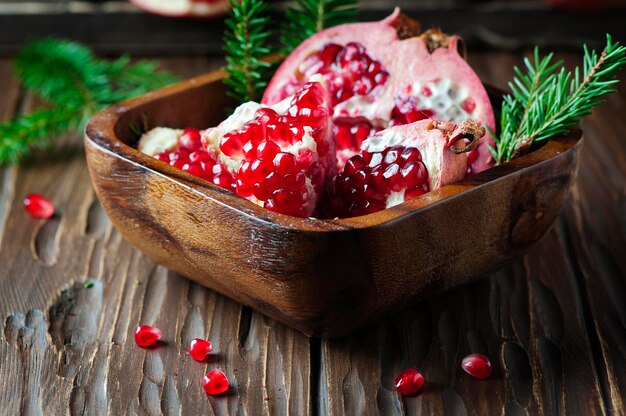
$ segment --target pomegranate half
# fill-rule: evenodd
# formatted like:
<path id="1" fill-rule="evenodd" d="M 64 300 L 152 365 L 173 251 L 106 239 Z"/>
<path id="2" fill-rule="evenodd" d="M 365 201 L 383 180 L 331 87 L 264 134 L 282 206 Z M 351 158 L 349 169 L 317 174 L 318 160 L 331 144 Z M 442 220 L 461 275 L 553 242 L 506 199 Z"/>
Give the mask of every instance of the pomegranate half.
<path id="1" fill-rule="evenodd" d="M 474 120 L 495 131 L 494 113 L 486 91 L 481 81 L 459 52 L 462 47 L 460 39 L 433 29 L 420 33 L 420 24 L 404 15 L 397 8 L 390 16 L 379 22 L 346 24 L 324 30 L 306 40 L 285 59 L 270 82 L 261 101 L 266 104 L 273 104 L 292 94 L 314 74 L 322 74 L 328 82 L 334 108 L 333 115 L 337 137 L 339 166 L 343 165 L 348 158 L 358 153 L 363 140 L 384 128 L 430 118 L 458 123 L 467 119 Z M 492 156 L 486 145 L 494 142 L 488 134 L 470 156 L 470 173 L 479 172 L 493 166 Z"/>
<path id="2" fill-rule="evenodd" d="M 205 18 L 218 16 L 222 15 L 230 8 L 228 0 L 131 0 L 136 6 L 145 11 L 154 14 L 170 17 L 182 17 Z"/>

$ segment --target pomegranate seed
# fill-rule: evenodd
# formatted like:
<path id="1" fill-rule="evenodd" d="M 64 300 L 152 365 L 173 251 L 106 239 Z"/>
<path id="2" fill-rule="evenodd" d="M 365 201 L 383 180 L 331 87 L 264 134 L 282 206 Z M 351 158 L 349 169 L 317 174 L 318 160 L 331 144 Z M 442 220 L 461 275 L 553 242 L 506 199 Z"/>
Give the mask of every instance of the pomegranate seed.
<path id="1" fill-rule="evenodd" d="M 425 380 L 421 373 L 420 374 L 416 369 L 407 369 L 401 372 L 399 376 L 394 380 L 394 386 L 399 393 L 404 396 L 416 394 L 423 386 L 425 382 Z"/>
<path id="2" fill-rule="evenodd" d="M 476 106 L 476 102 L 470 97 L 467 97 L 461 104 L 462 109 L 467 113 L 471 113 L 475 110 Z"/>
<path id="3" fill-rule="evenodd" d="M 51 217 L 54 213 L 54 207 L 51 201 L 45 197 L 39 194 L 29 194 L 24 200 L 24 208 L 32 217 L 36 218 L 47 219 Z"/>
<path id="4" fill-rule="evenodd" d="M 490 377 L 492 373 L 492 368 L 489 359 L 486 355 L 474 353 L 465 357 L 462 362 L 461 366 L 464 371 L 476 378 L 481 380 L 486 379 Z"/>
<path id="5" fill-rule="evenodd" d="M 210 342 L 202 339 L 197 338 L 192 340 L 188 349 L 188 353 L 194 360 L 199 361 L 203 361 L 207 358 L 205 357 L 212 352 L 212 346 Z"/>
<path id="6" fill-rule="evenodd" d="M 158 328 L 147 325 L 141 325 L 136 328 L 134 335 L 136 344 L 141 347 L 149 347 L 153 345 L 157 341 L 162 337 L 162 331 Z"/>
<path id="7" fill-rule="evenodd" d="M 257 148 L 257 154 L 256 156 L 260 159 L 273 160 L 276 155 L 281 151 L 280 147 L 272 141 L 263 141 Z"/>
<path id="8" fill-rule="evenodd" d="M 225 392 L 229 389 L 229 384 L 228 380 L 222 370 L 214 369 L 205 375 L 202 380 L 202 386 L 206 393 L 210 395 L 217 395 L 221 394 Z"/>
<path id="9" fill-rule="evenodd" d="M 181 146 L 182 146 L 192 150 L 198 149 L 202 147 L 201 136 L 199 130 L 194 128 L 185 128 L 179 140 Z"/>
<path id="10" fill-rule="evenodd" d="M 296 160 L 294 155 L 287 153 L 281 152 L 276 155 L 273 161 L 273 164 L 276 168 L 278 172 L 284 175 L 290 173 L 294 173 L 296 168 Z"/>

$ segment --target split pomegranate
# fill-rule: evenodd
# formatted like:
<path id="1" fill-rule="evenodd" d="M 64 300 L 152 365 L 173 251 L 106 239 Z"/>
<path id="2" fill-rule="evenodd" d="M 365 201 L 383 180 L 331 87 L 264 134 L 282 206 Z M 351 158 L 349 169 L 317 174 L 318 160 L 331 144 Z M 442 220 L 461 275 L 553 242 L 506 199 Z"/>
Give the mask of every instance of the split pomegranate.
<path id="1" fill-rule="evenodd" d="M 462 361 L 461 368 L 466 372 L 476 378 L 481 380 L 486 379 L 490 377 L 492 373 L 492 369 L 491 364 L 489 359 L 486 355 L 474 353 L 465 357 Z"/>
<path id="2" fill-rule="evenodd" d="M 330 100 L 322 78 L 305 84 L 292 96 L 270 107 L 251 102 L 243 104 L 227 119 L 219 125 L 203 132 L 202 139 L 208 151 L 216 155 L 218 159 L 229 171 L 236 181 L 235 189 L 238 194 L 272 211 L 299 217 L 313 216 L 324 189 L 326 178 L 334 173 L 336 164 L 335 146 L 332 137 L 332 121 L 330 117 Z"/>
<path id="3" fill-rule="evenodd" d="M 407 369 L 401 372 L 395 380 L 394 385 L 395 389 L 403 396 L 416 394 L 423 386 L 425 382 L 423 375 L 416 370 L 411 368 L 412 369 Z"/>
<path id="4" fill-rule="evenodd" d="M 138 149 L 143 152 L 182 170 L 211 182 L 223 188 L 234 191 L 234 178 L 225 166 L 217 162 L 216 157 L 204 149 L 199 130 L 191 128 L 181 130 L 162 127 L 157 127 L 144 134 L 138 144 Z"/>
<path id="5" fill-rule="evenodd" d="M 391 127 L 376 134 L 363 142 L 363 153 L 352 157 L 347 162 L 342 172 L 333 178 L 330 197 L 325 208 L 325 214 L 330 217 L 352 217 L 372 213 L 401 203 L 407 200 L 461 179 L 465 176 L 467 168 L 467 152 L 472 151 L 486 132 L 477 122 L 467 121 L 458 124 L 428 120 L 424 120 L 415 123 Z"/>
<path id="6" fill-rule="evenodd" d="M 223 393 L 227 391 L 229 387 L 229 383 L 227 378 L 223 371 L 218 369 L 214 369 L 205 375 L 202 380 L 202 386 L 207 394 L 212 395 L 218 395 Z"/>
<path id="7" fill-rule="evenodd" d="M 224 14 L 229 8 L 229 0 L 131 0 L 136 6 L 150 13 L 171 17 L 189 17 L 200 18 L 218 16 Z"/>
<path id="8" fill-rule="evenodd" d="M 188 353 L 194 360 L 199 361 L 204 361 L 208 354 L 212 353 L 212 346 L 210 342 L 202 339 L 197 338 L 192 340 L 188 349 Z"/>
<path id="9" fill-rule="evenodd" d="M 162 335 L 162 331 L 158 328 L 147 325 L 141 325 L 136 328 L 134 334 L 134 338 L 137 345 L 141 347 L 149 347 L 153 345 L 160 339 Z"/>
<path id="10" fill-rule="evenodd" d="M 42 195 L 33 193 L 28 195 L 23 201 L 25 210 L 34 218 L 49 219 L 54 213 L 54 207 L 51 201 Z"/>
<path id="11" fill-rule="evenodd" d="M 420 33 L 420 24 L 402 14 L 397 8 L 392 15 L 379 22 L 347 24 L 326 29 L 306 40 L 286 58 L 270 82 L 262 100 L 263 104 L 273 104 L 292 94 L 314 74 L 321 74 L 328 82 L 334 108 L 333 114 L 336 124 L 338 159 L 340 169 L 351 156 L 359 153 L 360 143 L 378 130 L 430 118 L 458 123 L 467 119 L 478 121 L 495 131 L 495 118 L 487 93 L 479 78 L 459 53 L 460 39 L 456 36 L 449 36 L 433 29 Z M 493 139 L 488 134 L 470 157 L 469 173 L 479 172 L 492 166 L 493 160 L 486 143 L 493 145 Z"/>

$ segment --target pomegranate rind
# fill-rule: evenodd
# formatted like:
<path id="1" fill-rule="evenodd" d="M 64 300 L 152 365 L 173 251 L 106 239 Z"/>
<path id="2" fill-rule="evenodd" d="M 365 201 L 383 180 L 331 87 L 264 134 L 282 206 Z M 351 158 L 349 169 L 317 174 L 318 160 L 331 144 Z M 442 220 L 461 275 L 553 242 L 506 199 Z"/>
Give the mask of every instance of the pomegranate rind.
<path id="1" fill-rule="evenodd" d="M 459 181 L 466 176 L 467 168 L 467 153 L 455 154 L 450 147 L 451 138 L 466 134 L 464 125 L 450 122 L 440 122 L 433 120 L 423 120 L 411 124 L 394 126 L 380 132 L 363 142 L 362 150 L 370 153 L 383 151 L 387 148 L 399 145 L 407 147 L 415 147 L 421 152 L 422 160 L 428 171 L 430 191 L 437 189 L 445 185 Z M 393 206 L 403 201 L 396 198 L 388 206 Z M 481 136 L 485 134 L 483 128 Z"/>
<path id="2" fill-rule="evenodd" d="M 457 36 L 445 36 L 445 44 L 430 51 L 425 36 L 400 37 L 403 33 L 399 25 L 406 25 L 407 18 L 396 8 L 393 13 L 382 21 L 341 25 L 324 30 L 304 41 L 281 64 L 268 86 L 262 100 L 263 104 L 272 104 L 281 100 L 286 86 L 294 80 L 305 82 L 298 67 L 305 59 L 321 50 L 329 43 L 344 45 L 354 41 L 362 44 L 371 58 L 379 62 L 389 75 L 389 80 L 366 95 L 356 95 L 335 105 L 333 117 L 366 117 L 376 126 L 386 128 L 397 99 L 419 93 L 426 87 L 430 90 L 438 90 L 431 100 L 421 95 L 419 107 L 434 110 L 433 118 L 444 121 L 460 122 L 466 119 L 477 120 L 494 132 L 496 123 L 492 106 L 484 86 L 477 75 L 458 52 L 460 40 Z M 477 157 L 471 166 L 471 172 L 476 173 L 493 166 L 493 157 L 486 144 L 494 145 L 494 139 L 487 134 L 481 141 Z M 467 98 L 472 100 L 471 106 L 463 105 Z"/>
<path id="3" fill-rule="evenodd" d="M 134 4 L 141 9 L 149 13 L 155 14 L 168 17 L 179 17 L 208 18 L 223 15 L 230 8 L 228 0 L 202 1 L 180 0 L 129 0 Z"/>

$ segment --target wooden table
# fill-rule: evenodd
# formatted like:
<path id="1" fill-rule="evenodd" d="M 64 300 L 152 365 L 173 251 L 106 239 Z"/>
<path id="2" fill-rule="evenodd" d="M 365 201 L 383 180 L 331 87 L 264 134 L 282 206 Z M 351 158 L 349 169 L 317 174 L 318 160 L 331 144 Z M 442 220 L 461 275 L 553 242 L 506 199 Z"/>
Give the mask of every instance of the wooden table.
<path id="1" fill-rule="evenodd" d="M 0 312 L 6 325 L 0 336 L 0 414 L 206 414 L 482 414 L 624 414 L 626 390 L 626 155 L 626 83 L 584 122 L 585 142 L 579 175 L 566 208 L 550 232 L 523 258 L 491 276 L 428 300 L 349 337 L 332 340 L 308 338 L 157 265 L 129 245 L 109 223 L 92 190 L 78 135 L 63 138 L 58 150 L 24 166 L 3 168 L 0 172 Z M 471 53 L 471 62 L 485 81 L 504 87 L 520 57 L 500 52 Z M 9 61 L 0 59 L 0 118 L 41 105 L 29 95 L 25 96 L 10 75 Z M 406 367 L 420 368 L 428 382 L 422 393 L 414 397 L 400 398 L 391 385 L 397 374 Z M 53 200 L 60 215 L 48 221 L 33 220 L 24 213 L 21 200 L 30 192 L 41 192 Z M 477 382 L 460 371 L 460 359 L 471 352 L 487 353 L 496 367 L 492 379 Z M 208 397 L 199 385 L 203 374 L 216 366 L 224 369 L 234 388 L 222 397 Z M 163 330 L 165 344 L 155 349 L 140 349 L 133 343 L 132 332 L 139 323 L 154 324 Z M 216 68 L 220 63 L 202 58 L 168 59 L 165 64 L 183 77 Z M 217 352 L 206 365 L 195 362 L 186 355 L 185 345 L 196 336 L 211 339 Z M 578 55 L 562 55 L 571 65 Z"/>

